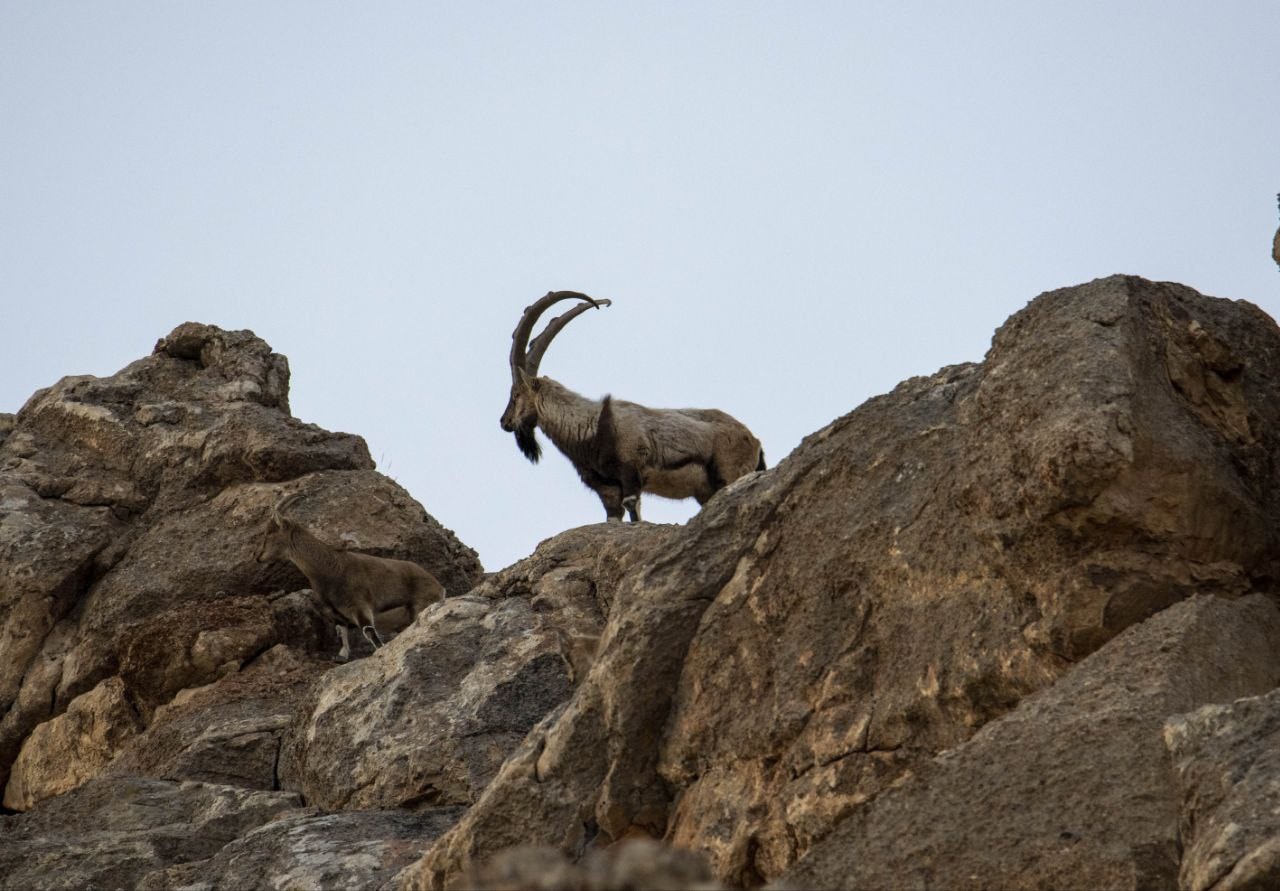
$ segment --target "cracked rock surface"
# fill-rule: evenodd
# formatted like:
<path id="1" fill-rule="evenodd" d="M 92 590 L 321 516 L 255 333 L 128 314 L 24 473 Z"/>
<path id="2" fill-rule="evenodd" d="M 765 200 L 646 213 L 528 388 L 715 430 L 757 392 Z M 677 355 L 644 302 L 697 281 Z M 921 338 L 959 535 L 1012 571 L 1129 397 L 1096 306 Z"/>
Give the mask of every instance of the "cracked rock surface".
<path id="1" fill-rule="evenodd" d="M 985 359 L 909 380 L 817 430 L 777 465 L 720 491 L 686 526 L 598 524 L 558 533 L 518 563 L 485 577 L 476 556 L 371 464 L 362 440 L 306 425 L 288 416 L 288 363 L 253 335 L 187 323 L 159 342 L 155 353 L 108 378 L 66 378 L 0 421 L 0 773 L 9 814 L 0 818 L 0 862 L 23 886 L 232 888 L 249 882 L 362 888 L 533 887 L 550 880 L 607 891 L 680 876 L 703 887 L 1002 887 L 1265 888 L 1276 873 L 1272 691 L 1280 684 L 1280 329 L 1252 304 L 1206 297 L 1180 285 L 1117 276 L 1040 295 L 998 330 Z M 450 593 L 383 648 L 337 664 L 334 628 L 294 568 L 252 559 L 271 506 L 296 491 L 295 517 L 332 545 L 415 560 L 438 575 Z M 164 804 L 111 812 L 110 795 Z M 220 829 L 204 832 L 209 802 L 216 800 Z"/>

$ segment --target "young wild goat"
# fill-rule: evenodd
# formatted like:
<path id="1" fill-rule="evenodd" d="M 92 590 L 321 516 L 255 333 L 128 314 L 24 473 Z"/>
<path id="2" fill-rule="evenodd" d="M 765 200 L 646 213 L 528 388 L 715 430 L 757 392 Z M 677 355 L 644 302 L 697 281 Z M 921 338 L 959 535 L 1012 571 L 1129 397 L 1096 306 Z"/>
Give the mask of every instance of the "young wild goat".
<path id="1" fill-rule="evenodd" d="M 587 309 L 612 305 L 609 300 L 596 300 L 575 291 L 550 292 L 525 310 L 513 334 L 510 362 L 512 381 L 509 401 L 500 421 L 502 429 L 514 434 L 518 447 L 531 462 L 537 462 L 542 452 L 534 431 L 540 428 L 573 464 L 583 482 L 599 495 L 610 521 L 621 521 L 625 507 L 632 521 L 639 521 L 639 498 L 642 491 L 674 499 L 693 497 L 702 505 L 718 490 L 749 472 L 766 469 L 760 441 L 742 424 L 723 411 L 712 409 L 656 409 L 607 397 L 603 402 L 585 398 L 552 379 L 538 376 L 539 365 L 551 340 L 572 320 Z M 530 341 L 532 330 L 543 311 L 566 298 L 584 302 L 550 321 L 540 335 Z"/>
<path id="2" fill-rule="evenodd" d="M 410 623 L 426 607 L 443 599 L 445 590 L 435 577 L 417 564 L 408 561 L 349 552 L 326 544 L 295 521 L 284 516 L 283 511 L 301 496 L 297 493 L 285 498 L 274 507 L 256 558 L 258 562 L 289 560 L 306 576 L 317 595 L 347 625 L 336 625 L 343 644 L 341 658 L 345 659 L 350 652 L 347 627 L 359 627 L 375 649 L 384 643 L 376 625 L 376 614 L 400 608 L 408 612 Z"/>

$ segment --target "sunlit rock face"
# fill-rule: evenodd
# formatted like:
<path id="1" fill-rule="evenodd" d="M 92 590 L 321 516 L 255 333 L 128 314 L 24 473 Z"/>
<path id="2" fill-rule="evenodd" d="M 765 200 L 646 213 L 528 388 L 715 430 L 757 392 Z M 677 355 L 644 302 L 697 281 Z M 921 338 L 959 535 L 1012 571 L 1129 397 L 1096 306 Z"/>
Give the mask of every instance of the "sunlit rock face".
<path id="1" fill-rule="evenodd" d="M 1280 684 L 1277 535 L 1280 524 L 1280 330 L 1257 307 L 1135 277 L 1114 277 L 1041 295 L 998 330 L 985 360 L 909 380 L 813 433 L 773 469 L 735 481 L 685 526 L 599 524 L 561 532 L 514 565 L 485 577 L 474 554 L 370 463 L 363 441 L 289 418 L 286 361 L 252 335 L 188 323 L 160 341 L 156 352 L 109 378 L 67 378 L 0 422 L 0 758 L 6 778 L 0 863 L 22 865 L 23 887 L 114 882 L 152 888 L 316 883 L 356 888 L 549 887 L 553 877 L 601 891 L 678 877 L 691 886 L 878 887 L 1208 887 L 1223 877 L 1267 876 L 1275 863 L 1267 791 L 1280 782 L 1265 750 L 1232 741 L 1269 733 L 1269 693 Z M 363 644 L 340 664 L 331 620 L 292 565 L 253 560 L 273 505 L 299 491 L 290 513 L 330 545 L 414 560 L 441 578 L 449 594 L 377 651 Z M 226 819 L 201 842 L 131 848 L 122 826 L 168 839 L 201 833 L 213 800 Z M 108 803 L 112 788 L 154 801 L 155 825 Z M 86 813 L 109 835 L 85 835 Z"/>
<path id="2" fill-rule="evenodd" d="M 1127 630 L 1200 593 L 1230 599 L 1273 593 L 1280 490 L 1273 459 L 1280 434 L 1280 333 L 1271 319 L 1251 304 L 1206 298 L 1182 286 L 1117 276 L 1040 296 L 998 330 L 986 360 L 907 381 L 810 436 L 775 469 L 743 480 L 716 498 L 650 561 L 624 579 L 593 670 L 564 710 L 534 730 L 460 822 L 400 879 L 407 887 L 437 887 L 518 841 L 550 844 L 576 857 L 588 846 L 643 833 L 704 853 L 724 881 L 748 885 L 781 878 L 838 827 L 991 723 L 1018 714 L 1030 695 L 1052 689 L 1071 669 Z M 1159 755 L 1161 709 L 1183 710 L 1192 699 L 1152 704 L 1142 731 Z M 1227 684 L 1203 695 L 1232 697 L 1256 686 Z M 1165 877 L 1178 866 L 1156 856 L 1148 868 Z M 1033 797 L 1018 807 L 1053 807 Z"/>

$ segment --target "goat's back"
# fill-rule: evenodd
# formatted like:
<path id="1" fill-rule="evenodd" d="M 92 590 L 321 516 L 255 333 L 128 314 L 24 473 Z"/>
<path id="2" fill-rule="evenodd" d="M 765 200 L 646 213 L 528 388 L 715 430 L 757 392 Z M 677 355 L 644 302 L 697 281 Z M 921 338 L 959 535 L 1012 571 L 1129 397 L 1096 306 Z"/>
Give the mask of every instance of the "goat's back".
<path id="1" fill-rule="evenodd" d="M 358 589 L 377 609 L 388 608 L 392 606 L 413 604 L 416 609 L 421 609 L 444 598 L 443 587 L 434 575 L 412 561 L 348 552 L 350 572 L 349 581 L 352 587 Z"/>

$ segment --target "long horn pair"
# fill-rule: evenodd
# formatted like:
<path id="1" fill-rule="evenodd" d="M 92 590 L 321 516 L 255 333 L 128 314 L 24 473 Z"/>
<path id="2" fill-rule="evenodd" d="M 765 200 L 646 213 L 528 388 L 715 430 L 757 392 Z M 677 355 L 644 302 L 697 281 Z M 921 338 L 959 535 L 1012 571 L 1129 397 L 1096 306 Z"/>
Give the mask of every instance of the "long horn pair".
<path id="1" fill-rule="evenodd" d="M 285 497 L 274 506 L 272 514 L 273 519 L 278 525 L 283 519 L 283 512 L 289 507 L 298 501 L 303 496 L 299 491 Z"/>
<path id="2" fill-rule="evenodd" d="M 514 382 L 523 374 L 530 377 L 536 377 L 543 356 L 551 341 L 571 320 L 590 308 L 600 308 L 611 305 L 611 301 L 607 299 L 596 300 L 582 293 L 570 291 L 550 292 L 525 309 L 512 335 L 513 342 L 510 357 L 510 364 Z M 585 302 L 552 319 L 541 333 L 530 342 L 530 337 L 533 327 L 544 312 L 552 305 L 567 299 L 577 299 Z"/>

